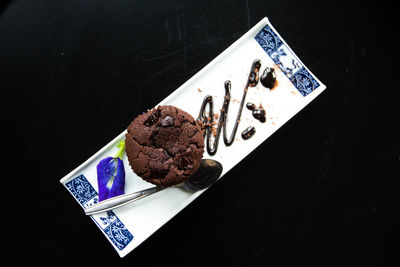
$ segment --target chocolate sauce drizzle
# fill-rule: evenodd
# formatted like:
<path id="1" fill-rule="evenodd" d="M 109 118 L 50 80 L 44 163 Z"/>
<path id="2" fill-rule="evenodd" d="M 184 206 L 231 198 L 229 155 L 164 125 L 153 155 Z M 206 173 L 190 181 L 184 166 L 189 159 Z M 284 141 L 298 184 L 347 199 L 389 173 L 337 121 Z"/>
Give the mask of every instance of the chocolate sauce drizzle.
<path id="1" fill-rule="evenodd" d="M 266 115 L 265 117 L 266 113 L 265 110 L 261 107 L 257 107 L 259 108 L 255 108 L 252 112 L 253 117 L 258 120 L 262 123 L 265 123 L 266 121 Z"/>
<path id="2" fill-rule="evenodd" d="M 256 132 L 255 127 L 251 126 L 250 126 L 244 130 L 241 135 L 244 140 L 247 140 L 252 137 L 255 133 Z"/>
<path id="3" fill-rule="evenodd" d="M 255 104 L 248 102 L 246 105 L 246 107 L 250 110 L 254 110 L 256 108 Z"/>
<path id="4" fill-rule="evenodd" d="M 208 95 L 203 100 L 197 120 L 198 123 L 204 127 L 205 131 L 206 145 L 207 151 L 209 155 L 215 155 L 217 151 L 221 129 L 223 129 L 223 136 L 224 142 L 226 146 L 230 146 L 234 141 L 239 124 L 245 100 L 249 87 L 254 87 L 258 84 L 259 78 L 259 73 L 261 65 L 261 61 L 257 59 L 253 62 L 243 93 L 235 123 L 233 128 L 229 140 L 227 136 L 226 124 L 231 95 L 230 96 L 231 87 L 231 83 L 228 79 L 224 84 L 225 88 L 225 93 L 223 105 L 220 111 L 219 120 L 213 144 L 210 136 L 213 134 L 214 115 L 213 117 L 213 100 L 212 96 Z M 207 106 L 209 107 L 208 111 L 209 111 L 210 116 L 207 117 L 205 111 Z"/>
<path id="5" fill-rule="evenodd" d="M 260 104 L 260 107 L 256 108 L 255 104 L 248 102 L 246 105 L 247 108 L 252 111 L 252 113 L 253 117 L 263 123 L 267 120 L 266 119 L 265 115 L 266 113 L 262 106 Z"/>
<path id="6" fill-rule="evenodd" d="M 260 78 L 260 81 L 263 86 L 267 88 L 271 89 L 274 87 L 276 79 L 276 74 L 274 70 L 274 68 L 266 67 L 266 68 Z"/>

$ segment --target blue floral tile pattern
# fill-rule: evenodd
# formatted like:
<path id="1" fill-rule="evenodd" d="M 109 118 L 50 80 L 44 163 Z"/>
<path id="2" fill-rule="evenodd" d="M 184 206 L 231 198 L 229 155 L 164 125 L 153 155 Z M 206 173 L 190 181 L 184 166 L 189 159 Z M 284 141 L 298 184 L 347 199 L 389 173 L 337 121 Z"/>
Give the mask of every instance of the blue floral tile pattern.
<path id="1" fill-rule="evenodd" d="M 100 222 L 99 227 L 103 229 L 103 230 L 107 236 L 119 250 L 121 250 L 126 247 L 133 238 L 133 236 L 124 225 L 112 211 L 109 211 L 105 217 L 100 217 L 99 220 Z"/>
<path id="2" fill-rule="evenodd" d="M 302 68 L 289 78 L 291 79 L 290 80 L 303 96 L 305 96 L 312 92 L 312 91 L 320 85 L 318 83 L 313 76 L 309 74 L 309 72 L 304 68 Z"/>
<path id="3" fill-rule="evenodd" d="M 124 249 L 133 239 L 133 236 L 130 232 L 115 214 L 114 212 L 110 211 L 106 213 L 106 216 L 102 215 L 98 216 L 90 216 L 95 222 L 98 226 L 105 234 L 114 245 L 120 250 Z M 80 204 L 84 208 L 89 207 L 99 202 L 99 197 L 97 192 L 84 175 L 80 175 L 65 184 L 65 186 Z"/>
<path id="4" fill-rule="evenodd" d="M 88 181 L 85 176 L 81 175 L 72 180 L 65 184 L 66 187 L 72 194 L 81 205 L 81 206 L 85 208 L 89 207 L 94 204 L 98 203 L 98 195 L 96 191 L 91 185 Z"/>
<path id="5" fill-rule="evenodd" d="M 276 51 L 283 45 L 282 41 L 274 31 L 267 25 L 256 35 L 255 39 L 257 40 L 257 41 L 266 52 L 270 55 Z"/>
<path id="6" fill-rule="evenodd" d="M 305 96 L 307 95 L 320 86 L 316 80 L 307 70 L 304 66 L 302 62 L 297 58 L 269 25 L 266 25 L 255 37 L 255 39 L 260 45 L 263 49 L 280 68 L 302 95 Z"/>

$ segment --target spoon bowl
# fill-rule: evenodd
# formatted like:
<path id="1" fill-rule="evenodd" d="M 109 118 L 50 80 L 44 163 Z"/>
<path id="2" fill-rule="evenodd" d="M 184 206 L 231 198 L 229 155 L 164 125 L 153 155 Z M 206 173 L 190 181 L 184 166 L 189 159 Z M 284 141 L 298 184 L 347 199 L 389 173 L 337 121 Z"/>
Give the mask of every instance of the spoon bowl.
<path id="1" fill-rule="evenodd" d="M 203 159 L 200 164 L 199 169 L 187 180 L 182 183 L 182 186 L 186 189 L 190 191 L 197 191 L 206 188 L 210 186 L 217 181 L 221 174 L 223 169 L 222 165 L 220 162 L 210 159 Z"/>

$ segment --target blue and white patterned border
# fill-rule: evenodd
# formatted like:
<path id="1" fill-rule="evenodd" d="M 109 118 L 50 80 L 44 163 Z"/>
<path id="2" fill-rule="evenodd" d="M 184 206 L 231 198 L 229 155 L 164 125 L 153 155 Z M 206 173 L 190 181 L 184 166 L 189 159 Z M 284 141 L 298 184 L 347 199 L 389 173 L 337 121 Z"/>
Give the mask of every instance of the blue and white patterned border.
<path id="1" fill-rule="evenodd" d="M 115 214 L 114 212 L 110 211 L 106 213 L 106 216 L 102 216 L 98 217 L 91 216 L 93 220 L 115 246 L 120 250 L 124 249 L 133 239 L 133 236 L 125 226 Z M 80 204 L 84 209 L 89 207 L 99 202 L 98 194 L 91 184 L 88 181 L 84 175 L 79 175 L 79 176 L 66 183 L 65 186 Z"/>
<path id="2" fill-rule="evenodd" d="M 270 26 L 266 25 L 255 37 L 255 39 L 260 45 L 264 50 L 279 67 L 297 89 L 303 96 L 306 96 L 314 90 L 320 86 L 320 85 L 317 81 L 312 75 L 304 66 L 303 64 L 293 53 Z"/>

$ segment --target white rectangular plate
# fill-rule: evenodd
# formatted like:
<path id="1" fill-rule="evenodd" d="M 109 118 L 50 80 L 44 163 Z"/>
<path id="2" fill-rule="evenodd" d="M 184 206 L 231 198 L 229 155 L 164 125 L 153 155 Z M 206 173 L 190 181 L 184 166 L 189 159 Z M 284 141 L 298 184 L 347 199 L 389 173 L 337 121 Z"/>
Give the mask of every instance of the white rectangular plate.
<path id="1" fill-rule="evenodd" d="M 267 119 L 266 123 L 260 123 L 252 117 L 251 112 L 243 112 L 236 140 L 231 146 L 227 147 L 221 141 L 216 155 L 211 157 L 205 151 L 204 158 L 212 158 L 218 160 L 223 166 L 222 177 L 232 168 L 311 101 L 326 88 L 303 64 L 269 22 L 266 17 L 249 31 L 158 105 L 173 105 L 189 113 L 196 119 L 204 96 L 212 94 L 216 111 L 222 106 L 224 92 L 224 82 L 229 79 L 232 83 L 231 100 L 228 117 L 228 134 L 232 127 L 252 63 L 256 59 L 260 59 L 262 64 L 261 71 L 267 66 L 276 68 L 277 84 L 273 90 L 266 89 L 259 83 L 257 87 L 249 89 L 246 100 L 257 105 L 262 104 L 267 114 Z M 122 258 L 126 255 L 206 190 L 199 191 L 195 193 L 189 193 L 177 187 L 171 187 L 151 196 L 107 213 L 90 216 Z M 125 131 L 118 136 L 84 163 L 60 180 L 60 181 L 84 209 L 98 202 L 96 166 L 100 160 L 106 157 L 115 155 L 117 151 L 116 144 L 125 137 Z M 126 156 L 123 157 L 126 174 L 125 192 L 129 193 L 144 189 L 152 186 L 133 173 L 130 168 Z M 250 125 L 256 126 L 256 133 L 253 137 L 246 141 L 240 138 L 240 133 Z"/>

